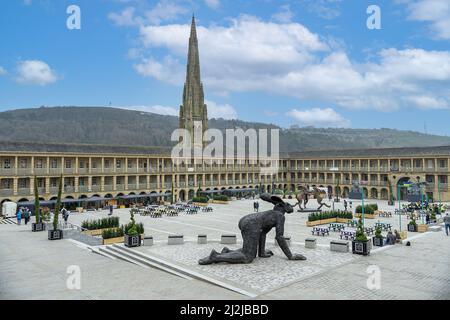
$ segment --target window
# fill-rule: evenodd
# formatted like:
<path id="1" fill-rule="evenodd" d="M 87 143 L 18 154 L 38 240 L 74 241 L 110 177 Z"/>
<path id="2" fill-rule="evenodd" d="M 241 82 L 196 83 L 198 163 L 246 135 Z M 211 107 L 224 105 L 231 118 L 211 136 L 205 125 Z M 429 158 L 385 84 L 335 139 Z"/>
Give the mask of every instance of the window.
<path id="1" fill-rule="evenodd" d="M 22 169 L 26 169 L 28 167 L 28 163 L 27 159 L 20 159 L 19 164 L 20 168 Z"/>
<path id="2" fill-rule="evenodd" d="M 65 168 L 68 169 L 72 168 L 72 161 L 70 160 L 66 160 L 65 163 Z"/>
<path id="3" fill-rule="evenodd" d="M 27 183 L 26 179 L 19 179 L 18 182 L 18 188 L 23 189 L 27 188 Z"/>
<path id="4" fill-rule="evenodd" d="M 4 163 L 3 168 L 6 169 L 11 169 L 11 159 L 4 159 Z"/>
<path id="5" fill-rule="evenodd" d="M 96 160 L 92 160 L 91 164 L 93 169 L 96 169 L 97 167 L 97 161 Z"/>
<path id="6" fill-rule="evenodd" d="M 133 165 L 133 162 L 132 161 L 128 161 L 128 168 L 131 169 Z"/>
<path id="7" fill-rule="evenodd" d="M 42 169 L 43 167 L 43 160 L 41 159 L 36 159 L 35 166 L 35 168 Z"/>
<path id="8" fill-rule="evenodd" d="M 444 159 L 440 159 L 439 162 L 439 167 L 441 168 L 445 168 L 447 165 L 447 161 Z"/>
<path id="9" fill-rule="evenodd" d="M 3 179 L 2 181 L 2 185 L 3 189 L 12 189 L 12 179 Z"/>
<path id="10" fill-rule="evenodd" d="M 110 160 L 105 159 L 104 162 L 104 167 L 106 168 L 110 168 L 110 164 L 111 166 L 110 161 Z"/>
<path id="11" fill-rule="evenodd" d="M 37 180 L 38 188 L 42 188 L 45 187 L 45 183 L 44 179 L 39 179 Z"/>
<path id="12" fill-rule="evenodd" d="M 58 166 L 58 164 L 57 159 L 52 159 L 51 162 L 51 167 L 52 169 L 56 169 Z"/>
<path id="13" fill-rule="evenodd" d="M 116 160 L 116 168 L 121 168 L 121 160 Z"/>

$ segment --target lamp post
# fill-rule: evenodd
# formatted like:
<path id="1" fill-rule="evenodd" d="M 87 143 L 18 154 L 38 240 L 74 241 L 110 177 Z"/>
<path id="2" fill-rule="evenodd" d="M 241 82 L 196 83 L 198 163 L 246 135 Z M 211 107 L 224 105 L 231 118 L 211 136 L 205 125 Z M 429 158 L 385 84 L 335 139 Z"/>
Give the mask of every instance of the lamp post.
<path id="1" fill-rule="evenodd" d="M 362 189 L 361 195 L 362 203 L 362 216 L 361 214 L 362 220 L 362 224 L 364 228 L 364 217 L 365 213 L 364 198 L 365 194 L 364 193 L 364 189 L 363 187 L 359 187 Z"/>

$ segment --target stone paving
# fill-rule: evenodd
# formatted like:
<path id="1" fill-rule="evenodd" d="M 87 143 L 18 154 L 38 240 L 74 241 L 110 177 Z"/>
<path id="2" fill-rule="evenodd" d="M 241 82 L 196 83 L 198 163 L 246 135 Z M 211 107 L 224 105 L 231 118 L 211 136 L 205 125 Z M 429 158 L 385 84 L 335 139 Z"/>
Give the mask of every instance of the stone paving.
<path id="1" fill-rule="evenodd" d="M 268 250 L 272 250 L 275 254 L 270 258 L 256 258 L 252 264 L 229 265 L 231 264 L 198 265 L 198 259 L 208 256 L 213 248 L 220 252 L 224 245 L 218 244 L 199 245 L 193 242 L 178 246 L 169 246 L 165 244 L 158 244 L 152 247 L 142 247 L 138 249 L 142 252 L 160 257 L 181 264 L 186 267 L 199 271 L 207 275 L 213 275 L 224 280 L 233 282 L 235 286 L 243 286 L 251 288 L 255 290 L 261 294 L 321 272 L 329 268 L 336 267 L 357 259 L 357 256 L 347 253 L 342 253 L 330 252 L 329 248 L 306 249 L 300 245 L 292 245 L 290 250 L 294 253 L 300 253 L 307 257 L 307 261 L 291 261 L 286 258 L 281 249 L 272 245 L 267 247 Z M 236 249 L 240 247 L 239 245 L 226 246 L 232 249 Z"/>
<path id="2" fill-rule="evenodd" d="M 213 247 L 218 251 L 224 246 L 217 242 L 222 234 L 236 233 L 240 237 L 237 225 L 239 218 L 252 211 L 252 200 L 244 200 L 225 205 L 213 205 L 215 212 L 158 219 L 136 215 L 136 220 L 144 222 L 147 235 L 154 235 L 156 245 L 139 249 L 202 272 L 256 290 L 259 294 L 257 299 L 450 299 L 450 238 L 443 232 L 419 234 L 410 234 L 412 246 L 397 245 L 375 250 L 369 257 L 330 252 L 328 248 L 330 240 L 338 238 L 338 233 L 332 232 L 327 237 L 317 237 L 318 249 L 305 249 L 303 245 L 304 239 L 311 236 L 310 229 L 304 225 L 308 214 L 296 212 L 286 216 L 286 234 L 292 237 L 292 251 L 307 255 L 308 261 L 288 261 L 279 249 L 273 246 L 274 231 L 267 238 L 268 248 L 274 250 L 275 256 L 268 259 L 257 259 L 253 265 L 222 265 L 200 266 L 196 264 L 197 259 L 207 255 Z M 30 226 L 0 225 L 0 299 L 227 299 L 245 299 L 245 296 L 200 280 L 186 280 L 153 268 L 147 269 L 119 260 L 112 260 L 81 249 L 68 240 L 48 241 L 46 233 L 31 233 Z M 67 277 L 66 268 L 71 265 L 79 265 L 83 274 L 81 290 L 68 290 L 66 286 Z M 368 266 L 378 266 L 381 272 L 381 287 L 377 290 L 367 289 Z M 79 225 L 86 219 L 95 219 L 108 216 L 106 211 L 72 214 L 69 221 Z M 168 234 L 184 234 L 188 242 L 180 246 L 166 246 Z M 129 222 L 129 209 L 115 210 L 114 215 L 119 216 L 122 224 Z M 208 234 L 208 240 L 217 240 L 206 245 L 196 245 L 197 234 Z M 398 228 L 398 215 L 393 218 L 381 218 L 380 221 L 392 223 L 394 228 Z M 271 209 L 272 205 L 260 201 L 261 210 Z M 381 210 L 392 209 L 384 202 L 378 201 Z M 365 225 L 372 226 L 376 221 L 367 220 Z M 402 222 L 403 230 L 408 220 L 403 216 Z M 342 210 L 342 202 L 334 205 Z"/>

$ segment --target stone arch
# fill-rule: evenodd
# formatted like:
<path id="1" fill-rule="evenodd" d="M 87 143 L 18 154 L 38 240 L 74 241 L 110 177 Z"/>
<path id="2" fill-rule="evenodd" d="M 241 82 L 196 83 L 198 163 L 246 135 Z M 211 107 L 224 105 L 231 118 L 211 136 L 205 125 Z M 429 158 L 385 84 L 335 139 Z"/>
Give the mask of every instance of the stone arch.
<path id="1" fill-rule="evenodd" d="M 135 192 L 130 192 L 129 195 L 136 195 Z"/>
<path id="2" fill-rule="evenodd" d="M 107 194 L 103 197 L 110 199 L 114 198 L 113 197 L 113 195 L 111 194 Z"/>
<path id="3" fill-rule="evenodd" d="M 179 200 L 182 201 L 186 201 L 186 194 L 185 190 L 180 190 L 178 194 Z"/>
<path id="4" fill-rule="evenodd" d="M 366 199 L 369 198 L 369 192 L 367 188 L 365 187 L 363 188 L 364 196 Z"/>
<path id="5" fill-rule="evenodd" d="M 380 199 L 384 200 L 388 200 L 389 198 L 389 193 L 387 189 L 386 188 L 382 188 L 380 194 Z"/>
<path id="6" fill-rule="evenodd" d="M 374 199 L 378 199 L 378 190 L 376 188 L 372 188 L 370 191 L 370 198 Z"/>
<path id="7" fill-rule="evenodd" d="M 77 198 L 80 199 L 84 199 L 88 198 L 88 196 L 83 194 L 84 195 L 81 195 Z"/>
<path id="8" fill-rule="evenodd" d="M 345 187 L 344 186 L 342 195 L 344 198 L 348 198 L 350 191 L 349 187 Z"/>
<path id="9" fill-rule="evenodd" d="M 18 200 L 18 203 L 22 202 L 26 202 L 30 201 L 26 198 L 20 198 L 22 199 Z M 3 204 L 3 201 L 2 202 Z"/>

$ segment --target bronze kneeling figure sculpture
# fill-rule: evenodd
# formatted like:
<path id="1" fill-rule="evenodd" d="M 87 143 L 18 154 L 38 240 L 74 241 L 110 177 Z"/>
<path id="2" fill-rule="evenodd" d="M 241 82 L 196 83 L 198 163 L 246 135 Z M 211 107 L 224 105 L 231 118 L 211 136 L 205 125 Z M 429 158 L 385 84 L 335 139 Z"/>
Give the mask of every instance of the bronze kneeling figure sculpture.
<path id="1" fill-rule="evenodd" d="M 246 264 L 250 263 L 255 259 L 257 255 L 262 258 L 268 258 L 272 256 L 273 252 L 265 249 L 266 235 L 272 228 L 276 228 L 276 240 L 282 250 L 289 260 L 306 260 L 305 256 L 298 254 L 292 254 L 284 237 L 284 228 L 285 218 L 284 213 L 293 213 L 293 208 L 289 203 L 285 203 L 280 197 L 267 194 L 262 194 L 261 199 L 274 204 L 274 208 L 268 211 L 249 214 L 240 219 L 238 226 L 241 231 L 243 242 L 243 248 L 236 250 L 231 250 L 226 247 L 219 253 L 213 249 L 209 256 L 198 261 L 199 265 L 204 265 L 223 262 L 234 264 Z"/>

